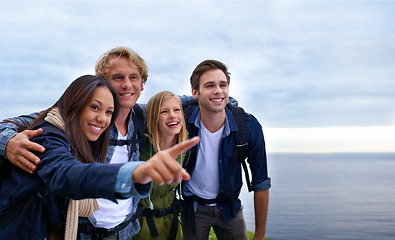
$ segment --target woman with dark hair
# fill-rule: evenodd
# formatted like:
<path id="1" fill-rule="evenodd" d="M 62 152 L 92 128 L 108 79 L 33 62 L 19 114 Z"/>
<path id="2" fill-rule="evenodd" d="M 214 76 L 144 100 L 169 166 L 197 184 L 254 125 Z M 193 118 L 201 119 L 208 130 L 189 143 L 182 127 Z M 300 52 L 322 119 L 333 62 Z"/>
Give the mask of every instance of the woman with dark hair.
<path id="1" fill-rule="evenodd" d="M 104 168 L 98 164 L 90 165 L 82 163 L 92 163 L 105 158 L 108 148 L 109 130 L 108 126 L 113 124 L 119 110 L 119 102 L 115 92 L 109 83 L 95 76 L 85 75 L 72 82 L 57 102 L 51 107 L 41 113 L 29 127 L 19 125 L 21 130 L 42 128 L 44 133 L 33 140 L 46 148 L 46 153 L 39 155 L 43 160 L 34 174 L 27 174 L 9 163 L 4 173 L 0 188 L 0 214 L 1 220 L 0 233 L 1 239 L 41 239 L 48 238 L 63 223 L 65 218 L 63 212 L 69 204 L 68 198 L 78 199 L 105 196 L 114 198 L 114 191 L 108 183 L 99 180 L 99 176 L 114 180 L 117 168 Z M 90 201 L 90 207 L 95 206 L 94 201 Z"/>
<path id="2" fill-rule="evenodd" d="M 131 162 L 124 164 L 113 164 L 109 165 L 101 164 L 106 155 L 109 142 L 109 127 L 115 122 L 119 109 L 119 101 L 116 93 L 108 82 L 96 76 L 86 75 L 75 80 L 66 90 L 59 100 L 50 108 L 42 112 L 28 128 L 33 129 L 43 128 L 43 133 L 31 140 L 45 147 L 45 153 L 37 153 L 41 161 L 34 173 L 29 174 L 5 161 L 7 165 L 1 180 L 0 191 L 0 239 L 53 239 L 59 231 L 65 239 L 76 239 L 76 231 L 78 219 L 78 215 L 88 217 L 97 209 L 97 201 L 89 198 L 104 198 L 117 202 L 117 199 L 147 196 L 150 190 L 150 180 L 163 178 L 167 181 L 177 181 L 190 178 L 180 166 L 166 164 L 198 141 L 192 141 L 188 144 L 179 145 L 168 151 L 154 156 L 147 162 Z M 80 202 L 74 200 L 86 199 Z M 65 227 L 61 226 L 66 221 Z M 158 169 L 159 165 L 164 167 Z"/>

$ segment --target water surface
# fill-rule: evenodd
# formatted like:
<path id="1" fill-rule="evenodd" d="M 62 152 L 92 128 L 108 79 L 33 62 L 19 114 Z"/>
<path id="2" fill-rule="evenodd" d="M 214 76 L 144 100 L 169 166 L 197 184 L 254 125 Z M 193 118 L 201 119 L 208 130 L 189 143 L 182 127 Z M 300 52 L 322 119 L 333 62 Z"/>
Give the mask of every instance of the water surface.
<path id="1" fill-rule="evenodd" d="M 266 236 L 275 240 L 302 239 L 395 239 L 395 153 L 349 153 L 327 154 L 286 154 L 274 153 L 268 155 L 269 174 L 272 180 Z M 253 204 L 253 194 L 243 189 L 241 197 L 248 230 L 255 230 Z"/>

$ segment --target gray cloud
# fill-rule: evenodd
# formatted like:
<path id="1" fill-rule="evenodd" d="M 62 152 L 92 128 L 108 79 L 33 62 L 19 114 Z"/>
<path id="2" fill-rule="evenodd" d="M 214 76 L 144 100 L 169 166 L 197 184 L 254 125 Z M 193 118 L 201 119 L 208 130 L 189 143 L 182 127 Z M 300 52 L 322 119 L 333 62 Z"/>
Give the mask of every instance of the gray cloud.
<path id="1" fill-rule="evenodd" d="M 394 93 L 395 37 L 394 15 L 395 3 L 382 1 L 248 1 L 108 1 L 34 2 L 5 1 L 0 4 L 0 24 L 2 31 L 0 42 L 0 64 L 1 80 L 0 99 L 2 103 L 0 119 L 30 112 L 28 105 L 35 111 L 52 105 L 72 80 L 83 74 L 94 74 L 94 63 L 100 55 L 110 48 L 121 45 L 133 47 L 149 64 L 149 79 L 140 101 L 145 103 L 156 91 L 169 90 L 179 94 L 189 94 L 189 77 L 194 67 L 204 59 L 219 59 L 228 65 L 232 74 L 230 91 L 243 107 L 254 114 L 267 127 L 316 127 L 393 125 L 395 121 Z"/>

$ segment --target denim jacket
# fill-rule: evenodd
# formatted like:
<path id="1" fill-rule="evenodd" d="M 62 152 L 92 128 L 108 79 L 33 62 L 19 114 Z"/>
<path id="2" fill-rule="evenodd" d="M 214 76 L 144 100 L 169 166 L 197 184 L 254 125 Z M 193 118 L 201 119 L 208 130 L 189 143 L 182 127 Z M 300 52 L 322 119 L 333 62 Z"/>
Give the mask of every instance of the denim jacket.
<path id="1" fill-rule="evenodd" d="M 139 164 L 138 162 L 128 163 L 123 165 L 119 164 L 107 165 L 99 163 L 83 164 L 72 156 L 69 143 L 64 135 L 56 131 L 48 130 L 31 140 L 47 148 L 45 152 L 37 155 L 42 160 L 35 173 L 29 174 L 12 165 L 0 185 L 0 217 L 5 216 L 9 211 L 22 202 L 29 199 L 33 200 L 31 204 L 9 224 L 5 228 L 0 230 L 0 236 L 9 239 L 46 239 L 64 220 L 64 209 L 68 199 L 105 198 L 116 202 L 118 198 L 125 198 L 133 196 L 140 197 L 146 197 L 150 190 L 150 185 L 133 184 L 131 177 L 134 168 Z M 41 191 L 44 187 L 48 190 L 48 194 L 42 198 L 32 197 L 36 193 Z M 41 121 L 36 128 L 51 125 L 45 121 Z"/>

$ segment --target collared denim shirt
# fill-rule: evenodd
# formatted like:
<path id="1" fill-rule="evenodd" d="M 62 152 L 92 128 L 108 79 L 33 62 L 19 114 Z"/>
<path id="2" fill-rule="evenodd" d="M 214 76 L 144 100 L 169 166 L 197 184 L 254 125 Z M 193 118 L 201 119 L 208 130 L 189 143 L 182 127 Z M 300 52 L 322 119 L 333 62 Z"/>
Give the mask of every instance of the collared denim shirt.
<path id="1" fill-rule="evenodd" d="M 271 180 L 268 176 L 266 152 L 264 138 L 261 125 L 259 123 L 254 117 L 249 114 L 246 114 L 246 139 L 249 145 L 249 151 L 247 160 L 252 176 L 252 191 L 268 190 L 271 186 Z M 238 127 L 231 111 L 226 107 L 226 116 L 224 130 L 222 135 L 218 158 L 219 176 L 219 190 L 218 197 L 226 197 L 231 195 L 230 178 L 231 164 L 232 158 L 236 144 L 233 136 L 233 132 L 238 131 Z M 200 135 L 200 109 L 198 106 L 193 112 L 188 120 L 186 120 L 189 133 L 191 138 L 197 135 Z M 234 171 L 234 185 L 237 196 L 235 200 L 235 204 L 237 212 L 241 209 L 241 202 L 238 197 L 243 183 L 242 182 L 241 164 L 236 164 Z M 220 202 L 216 204 L 219 208 L 224 221 L 229 221 L 234 217 L 231 204 L 227 202 Z M 190 195 L 193 193 L 189 192 L 186 187 L 184 190 L 186 195 Z M 194 169 L 193 168 L 191 175 L 193 174 Z"/>

